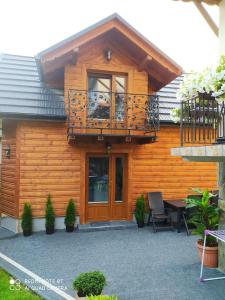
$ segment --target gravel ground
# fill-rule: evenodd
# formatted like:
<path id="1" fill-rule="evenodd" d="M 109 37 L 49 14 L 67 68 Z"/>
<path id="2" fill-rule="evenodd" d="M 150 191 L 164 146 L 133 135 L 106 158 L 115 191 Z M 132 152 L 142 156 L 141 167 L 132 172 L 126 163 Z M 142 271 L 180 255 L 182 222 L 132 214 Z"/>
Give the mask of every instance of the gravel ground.
<path id="1" fill-rule="evenodd" d="M 225 299 L 225 280 L 221 280 L 202 283 L 198 283 L 200 265 L 195 248 L 196 237 L 180 233 L 168 231 L 153 233 L 150 227 L 142 229 L 115 230 L 98 232 L 80 232 L 68 233 L 59 231 L 52 235 L 47 235 L 43 232 L 25 238 L 21 235 L 14 238 L 0 240 L 0 251 L 28 269 L 57 286 L 62 286 L 68 294 L 73 295 L 72 283 L 75 277 L 81 272 L 97 270 L 101 271 L 106 275 L 107 285 L 104 291 L 105 294 L 117 294 L 120 300 L 157 300 L 161 299 L 176 300 L 220 300 Z M 0 265 L 22 280 L 26 278 L 22 273 L 0 259 Z M 41 295 L 48 299 L 61 299 L 49 291 L 40 291 Z M 206 275 L 219 275 L 217 270 L 207 270 Z"/>

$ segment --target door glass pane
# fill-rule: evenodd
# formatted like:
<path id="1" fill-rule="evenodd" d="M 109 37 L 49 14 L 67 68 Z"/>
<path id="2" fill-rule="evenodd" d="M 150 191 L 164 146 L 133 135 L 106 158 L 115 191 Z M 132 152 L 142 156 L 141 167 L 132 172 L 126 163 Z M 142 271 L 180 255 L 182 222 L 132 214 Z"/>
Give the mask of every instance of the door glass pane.
<path id="1" fill-rule="evenodd" d="M 88 182 L 89 196 L 88 202 L 108 202 L 108 198 L 109 178 L 109 158 L 107 157 L 90 157 L 89 160 L 89 178 Z"/>
<path id="2" fill-rule="evenodd" d="M 125 116 L 124 101 L 126 89 L 126 81 L 125 77 L 120 77 L 116 76 L 115 79 L 115 117 L 117 121 L 123 121 Z"/>
<path id="3" fill-rule="evenodd" d="M 116 162 L 115 183 L 115 201 L 123 201 L 123 158 L 119 157 L 116 158 Z"/>
<path id="4" fill-rule="evenodd" d="M 87 106 L 88 110 L 88 116 L 89 118 L 102 119 L 108 119 L 110 118 L 110 114 L 111 92 L 111 78 L 108 78 L 100 75 L 96 76 L 91 76 L 91 74 L 88 78 L 88 86 L 89 90 L 88 97 L 88 102 Z"/>

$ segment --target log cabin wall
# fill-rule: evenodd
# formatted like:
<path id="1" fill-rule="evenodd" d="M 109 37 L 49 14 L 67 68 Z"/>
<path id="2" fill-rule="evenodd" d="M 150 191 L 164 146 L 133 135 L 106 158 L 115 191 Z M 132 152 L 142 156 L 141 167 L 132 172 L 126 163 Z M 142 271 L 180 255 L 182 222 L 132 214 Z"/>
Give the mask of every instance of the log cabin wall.
<path id="1" fill-rule="evenodd" d="M 67 139 L 67 127 L 65 123 L 49 122 L 31 122 L 25 121 L 20 123 L 21 132 L 20 151 L 20 200 L 19 211 L 21 216 L 24 202 L 28 201 L 32 203 L 33 216 L 39 217 L 44 216 L 45 210 L 45 204 L 47 196 L 50 192 L 52 198 L 55 212 L 57 216 L 62 216 L 65 212 L 65 208 L 68 201 L 71 197 L 75 199 L 79 212 L 80 196 L 80 166 L 81 162 L 80 155 L 80 150 L 68 144 Z"/>
<path id="2" fill-rule="evenodd" d="M 13 217 L 18 217 L 18 194 L 19 174 L 18 167 L 19 163 L 19 159 L 17 159 L 17 139 L 16 139 L 18 132 L 17 123 L 13 121 L 4 121 L 3 124 L 2 150 L 2 154 L 1 177 L 1 191 L 0 212 Z M 10 147 L 10 158 L 6 157 L 6 153 L 5 152 L 7 147 Z"/>
<path id="3" fill-rule="evenodd" d="M 20 149 L 20 216 L 22 211 L 24 201 L 28 201 L 32 202 L 33 214 L 36 217 L 44 216 L 45 203 L 48 192 L 52 195 L 53 204 L 57 216 L 63 216 L 68 199 L 71 197 L 75 199 L 81 219 L 84 221 L 85 183 L 85 155 L 90 151 L 98 153 L 105 153 L 105 148 L 98 143 L 94 148 L 92 144 L 87 144 L 69 145 L 66 138 L 66 124 L 50 122 L 27 122 L 25 121 L 20 124 L 21 136 Z M 183 198 L 190 192 L 190 188 L 195 187 L 212 189 L 216 188 L 216 172 L 214 163 L 192 163 L 183 161 L 180 157 L 172 157 L 170 154 L 170 148 L 179 146 L 179 128 L 174 126 L 162 127 L 156 143 L 137 146 L 125 144 L 121 145 L 113 145 L 112 153 L 128 153 L 129 172 L 128 177 L 128 193 L 129 217 L 131 218 L 137 196 L 142 193 L 146 194 L 149 191 L 163 191 L 163 196 L 167 199 L 172 199 Z"/>
<path id="4" fill-rule="evenodd" d="M 170 155 L 171 148 L 178 147 L 180 146 L 180 127 L 171 124 L 171 126 L 161 126 L 160 130 L 157 135 L 157 142 L 140 146 L 136 146 L 132 155 L 132 187 L 133 191 L 132 196 L 132 202 L 134 207 L 136 197 L 142 193 L 145 194 L 150 191 L 160 191 L 163 193 L 164 199 L 182 199 L 191 193 L 191 188 L 212 189 L 217 189 L 216 174 L 216 166 L 214 163 L 192 162 L 183 161 L 180 157 L 175 157 Z"/>

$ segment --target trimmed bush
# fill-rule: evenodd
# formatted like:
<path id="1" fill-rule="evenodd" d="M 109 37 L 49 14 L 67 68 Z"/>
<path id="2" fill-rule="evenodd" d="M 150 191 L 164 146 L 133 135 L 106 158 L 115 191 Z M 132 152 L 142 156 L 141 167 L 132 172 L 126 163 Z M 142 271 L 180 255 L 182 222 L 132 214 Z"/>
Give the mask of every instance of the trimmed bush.
<path id="1" fill-rule="evenodd" d="M 28 203 L 24 203 L 23 213 L 22 215 L 21 228 L 22 226 L 24 236 L 28 236 L 32 234 L 32 214 L 31 205 Z"/>
<path id="2" fill-rule="evenodd" d="M 67 232 L 71 232 L 74 231 L 74 227 L 76 219 L 76 209 L 75 204 L 73 199 L 70 199 L 67 206 L 66 211 L 65 218 L 64 222 L 66 226 L 66 230 Z"/>
<path id="3" fill-rule="evenodd" d="M 143 227 L 144 225 L 145 209 L 145 201 L 143 193 L 141 196 L 137 198 L 134 214 L 135 214 L 136 222 L 137 220 L 138 227 Z"/>
<path id="4" fill-rule="evenodd" d="M 95 295 L 100 295 L 106 283 L 106 280 L 104 275 L 103 274 L 103 273 L 96 271 L 93 272 L 81 273 L 75 280 L 73 283 L 73 286 L 75 290 L 76 290 L 79 297 L 92 296 L 90 295 L 97 296 Z"/>
<path id="5" fill-rule="evenodd" d="M 47 198 L 46 205 L 45 214 L 46 224 L 45 222 L 46 232 L 47 234 L 51 234 L 54 233 L 55 217 L 53 208 L 51 199 L 51 195 L 49 194 Z"/>

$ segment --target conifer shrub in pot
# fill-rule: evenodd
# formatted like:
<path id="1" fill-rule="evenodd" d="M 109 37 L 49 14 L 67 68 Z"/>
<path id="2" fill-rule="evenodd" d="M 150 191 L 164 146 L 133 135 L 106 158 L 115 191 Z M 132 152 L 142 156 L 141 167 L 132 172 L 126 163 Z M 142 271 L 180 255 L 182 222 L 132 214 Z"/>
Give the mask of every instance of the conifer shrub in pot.
<path id="1" fill-rule="evenodd" d="M 192 197 L 185 199 L 187 205 L 187 209 L 191 208 L 193 212 L 191 213 L 190 218 L 188 222 L 194 225 L 195 229 L 191 232 L 194 234 L 200 235 L 201 239 L 197 240 L 197 245 L 198 253 L 200 260 L 202 259 L 203 245 L 204 238 L 206 230 L 218 230 L 219 216 L 220 209 L 214 204 L 210 200 L 214 195 L 210 193 L 206 190 L 202 191 L 198 189 L 195 190 L 202 196 L 200 198 Z M 206 247 L 203 265 L 206 267 L 215 268 L 218 264 L 218 246 L 217 242 L 215 238 L 207 234 L 206 241 Z"/>
<path id="2" fill-rule="evenodd" d="M 51 234 L 54 233 L 55 227 L 55 217 L 53 208 L 51 199 L 51 195 L 49 194 L 47 198 L 45 211 L 45 215 L 46 223 L 45 221 L 46 232 L 47 234 Z"/>
<path id="3" fill-rule="evenodd" d="M 106 280 L 105 277 L 102 272 L 96 271 L 92 271 L 94 272 L 88 272 L 79 274 L 79 275 L 75 280 L 73 283 L 74 288 L 77 292 L 78 297 L 95 296 L 99 295 L 101 294 L 103 289 L 106 284 Z"/>
<path id="4" fill-rule="evenodd" d="M 28 203 L 24 203 L 24 205 L 22 217 L 21 226 L 23 230 L 23 235 L 26 236 L 30 236 L 32 233 L 32 214 L 31 205 Z"/>
<path id="5" fill-rule="evenodd" d="M 67 206 L 66 211 L 66 213 L 64 222 L 66 227 L 66 231 L 69 232 L 73 232 L 74 230 L 76 219 L 76 209 L 75 204 L 73 199 L 70 199 Z"/>
<path id="6" fill-rule="evenodd" d="M 135 211 L 134 212 L 138 227 L 140 228 L 144 227 L 145 210 L 145 201 L 143 193 L 141 196 L 137 198 L 135 207 Z"/>

